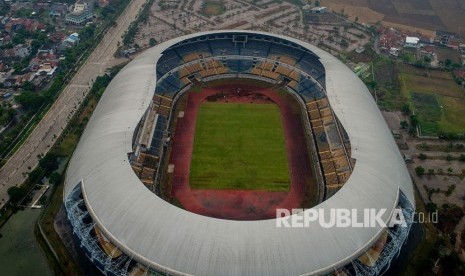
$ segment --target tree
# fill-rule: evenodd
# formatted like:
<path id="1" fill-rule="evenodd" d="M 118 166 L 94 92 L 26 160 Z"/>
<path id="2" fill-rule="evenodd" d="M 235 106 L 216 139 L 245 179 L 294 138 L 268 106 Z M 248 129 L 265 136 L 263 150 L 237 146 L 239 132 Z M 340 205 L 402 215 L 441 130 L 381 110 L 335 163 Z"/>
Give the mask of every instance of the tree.
<path id="1" fill-rule="evenodd" d="M 465 154 L 461 154 L 458 159 L 459 161 L 464 162 L 465 162 Z"/>
<path id="2" fill-rule="evenodd" d="M 51 174 L 49 178 L 49 183 L 54 185 L 58 184 L 61 179 L 61 177 L 60 173 L 56 172 L 55 172 L 51 173 Z"/>
<path id="3" fill-rule="evenodd" d="M 437 211 L 437 205 L 435 203 L 431 202 L 430 201 L 427 205 L 426 203 L 426 209 L 428 213 L 433 213 Z"/>
<path id="4" fill-rule="evenodd" d="M 157 42 L 156 42 L 155 38 L 150 38 L 149 43 L 149 45 L 153 47 L 154 46 L 155 46 Z"/>
<path id="5" fill-rule="evenodd" d="M 419 123 L 419 119 L 418 119 L 417 115 L 411 115 L 410 118 L 410 122 L 412 127 L 415 128 L 417 127 Z"/>
<path id="6" fill-rule="evenodd" d="M 31 171 L 28 176 L 30 182 L 34 182 L 32 183 L 38 182 L 43 175 L 44 173 L 43 169 L 39 167 L 37 167 L 37 168 Z"/>
<path id="7" fill-rule="evenodd" d="M 452 64 L 452 62 L 448 57 L 445 61 L 445 65 L 446 67 L 450 67 Z"/>
<path id="8" fill-rule="evenodd" d="M 359 19 L 359 17 L 355 17 L 355 22 L 357 23 Z"/>
<path id="9" fill-rule="evenodd" d="M 408 129 L 409 124 L 408 123 L 406 120 L 402 120 L 400 123 L 401 128 L 404 129 Z"/>
<path id="10" fill-rule="evenodd" d="M 342 39 L 340 43 L 340 44 L 343 48 L 347 48 L 349 45 L 349 43 L 344 39 Z"/>
<path id="11" fill-rule="evenodd" d="M 427 155 L 423 153 L 420 153 L 418 156 L 418 158 L 422 160 L 426 160 L 427 159 Z"/>
<path id="12" fill-rule="evenodd" d="M 11 9 L 10 4 L 5 1 L 1 1 L 3 2 L 0 2 L 0 16 L 5 16 L 9 13 L 10 9 Z"/>
<path id="13" fill-rule="evenodd" d="M 26 192 L 23 188 L 14 186 L 12 187 L 10 187 L 7 191 L 8 194 L 12 203 L 17 203 L 22 199 L 23 199 L 26 194 Z"/>
<path id="14" fill-rule="evenodd" d="M 315 2 L 315 6 L 318 7 L 320 6 L 320 1 L 316 0 Z"/>
<path id="15" fill-rule="evenodd" d="M 421 166 L 417 166 L 415 169 L 416 174 L 421 177 L 423 174 L 424 176 L 425 170 L 422 166 Z"/>
<path id="16" fill-rule="evenodd" d="M 50 153 L 49 153 L 39 160 L 39 165 L 44 171 L 46 175 L 50 174 L 52 172 L 57 169 L 58 169 L 59 163 L 57 159 L 58 157 L 57 155 Z"/>
<path id="17" fill-rule="evenodd" d="M 42 96 L 35 93 L 29 92 L 25 91 L 27 92 L 24 92 L 20 95 L 15 97 L 16 102 L 17 102 L 23 106 L 26 110 L 31 110 L 35 111 L 45 103 L 45 98 Z"/>
<path id="18" fill-rule="evenodd" d="M 404 115 L 410 115 L 411 113 L 410 107 L 409 104 L 405 103 L 402 107 L 401 110 Z"/>

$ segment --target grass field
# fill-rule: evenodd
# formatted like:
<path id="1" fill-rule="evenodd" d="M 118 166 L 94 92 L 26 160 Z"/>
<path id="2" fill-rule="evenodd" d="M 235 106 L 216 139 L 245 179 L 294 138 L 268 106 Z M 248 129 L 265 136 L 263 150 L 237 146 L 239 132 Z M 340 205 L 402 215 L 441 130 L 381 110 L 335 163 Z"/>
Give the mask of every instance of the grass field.
<path id="1" fill-rule="evenodd" d="M 288 191 L 290 182 L 284 136 L 284 132 L 279 108 L 273 104 L 243 104 L 221 103 L 203 103 L 200 107 L 197 119 L 190 175 L 190 185 L 192 189 L 228 189 L 280 191 Z"/>
<path id="2" fill-rule="evenodd" d="M 457 85 L 448 72 L 434 71 L 426 72 L 425 69 L 421 69 L 410 66 L 402 66 L 400 73 L 402 92 L 419 118 L 420 124 L 421 134 L 427 136 L 436 136 L 442 133 L 465 133 L 465 102 L 465 92 L 461 87 Z"/>
<path id="3" fill-rule="evenodd" d="M 207 16 L 217 16 L 223 14 L 226 10 L 223 2 L 221 1 L 205 1 L 202 8 L 202 13 Z"/>
<path id="4" fill-rule="evenodd" d="M 421 122 L 420 126 L 422 135 L 427 136 L 432 136 L 437 135 L 440 131 L 439 126 L 439 122 L 441 119 L 442 113 L 440 105 L 438 101 L 438 96 L 434 94 L 428 93 L 412 92 L 411 95 L 416 114 L 417 114 L 420 122 Z"/>

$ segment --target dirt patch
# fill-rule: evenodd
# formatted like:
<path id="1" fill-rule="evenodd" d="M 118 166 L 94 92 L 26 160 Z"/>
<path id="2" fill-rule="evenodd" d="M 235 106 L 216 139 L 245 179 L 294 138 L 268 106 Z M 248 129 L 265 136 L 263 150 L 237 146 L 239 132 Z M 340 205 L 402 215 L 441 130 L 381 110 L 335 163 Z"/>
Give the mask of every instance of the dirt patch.
<path id="1" fill-rule="evenodd" d="M 367 1 L 357 1 L 335 0 L 328 0 L 323 2 L 322 6 L 326 6 L 332 11 L 339 13 L 344 9 L 344 14 L 348 16 L 350 20 L 355 21 L 356 16 L 359 23 L 367 23 L 374 24 L 383 20 L 384 18 L 384 14 L 380 13 L 369 8 Z"/>

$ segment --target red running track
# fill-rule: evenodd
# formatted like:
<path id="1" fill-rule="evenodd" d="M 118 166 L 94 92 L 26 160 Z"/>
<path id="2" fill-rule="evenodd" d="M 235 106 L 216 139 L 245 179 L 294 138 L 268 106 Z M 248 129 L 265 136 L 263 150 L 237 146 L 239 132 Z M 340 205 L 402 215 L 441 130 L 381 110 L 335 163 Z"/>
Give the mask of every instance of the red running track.
<path id="1" fill-rule="evenodd" d="M 174 165 L 172 196 L 176 197 L 186 210 L 199 214 L 217 218 L 236 220 L 258 220 L 276 218 L 276 208 L 284 208 L 288 209 L 299 208 L 304 198 L 306 184 L 311 180 L 312 174 L 311 165 L 301 120 L 300 109 L 292 106 L 285 98 L 270 90 L 251 86 L 241 85 L 240 96 L 236 92 L 238 85 L 231 85 L 205 89 L 199 93 L 193 92 L 189 94 L 183 118 L 178 118 L 175 133 L 172 142 L 172 151 L 169 163 Z M 248 102 L 261 103 L 273 101 L 280 107 L 284 131 L 290 178 L 290 190 L 286 192 L 274 192 L 258 190 L 192 190 L 189 185 L 189 176 L 191 159 L 192 155 L 197 114 L 201 103 L 207 100 L 212 100 L 230 102 Z M 214 96 L 219 94 L 223 96 Z"/>

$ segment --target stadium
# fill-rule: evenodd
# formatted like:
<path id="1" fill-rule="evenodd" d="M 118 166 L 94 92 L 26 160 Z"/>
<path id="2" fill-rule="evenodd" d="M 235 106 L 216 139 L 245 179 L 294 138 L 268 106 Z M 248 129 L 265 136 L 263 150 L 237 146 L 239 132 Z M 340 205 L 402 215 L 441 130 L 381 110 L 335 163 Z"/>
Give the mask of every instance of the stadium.
<path id="1" fill-rule="evenodd" d="M 67 169 L 64 197 L 67 216 L 73 228 L 73 234 L 86 256 L 106 275 L 375 275 L 385 272 L 399 253 L 409 234 L 415 208 L 412 182 L 394 139 L 369 91 L 360 79 L 337 58 L 312 45 L 293 38 L 263 32 L 222 30 L 182 36 L 146 50 L 122 69 L 109 85 L 89 121 Z M 304 228 L 276 228 L 276 208 L 316 208 L 324 210 L 343 208 L 361 212 L 365 209 L 387 210 L 380 219 L 387 223 L 400 208 L 408 226 L 350 228 L 325 228 L 316 222 Z"/>

